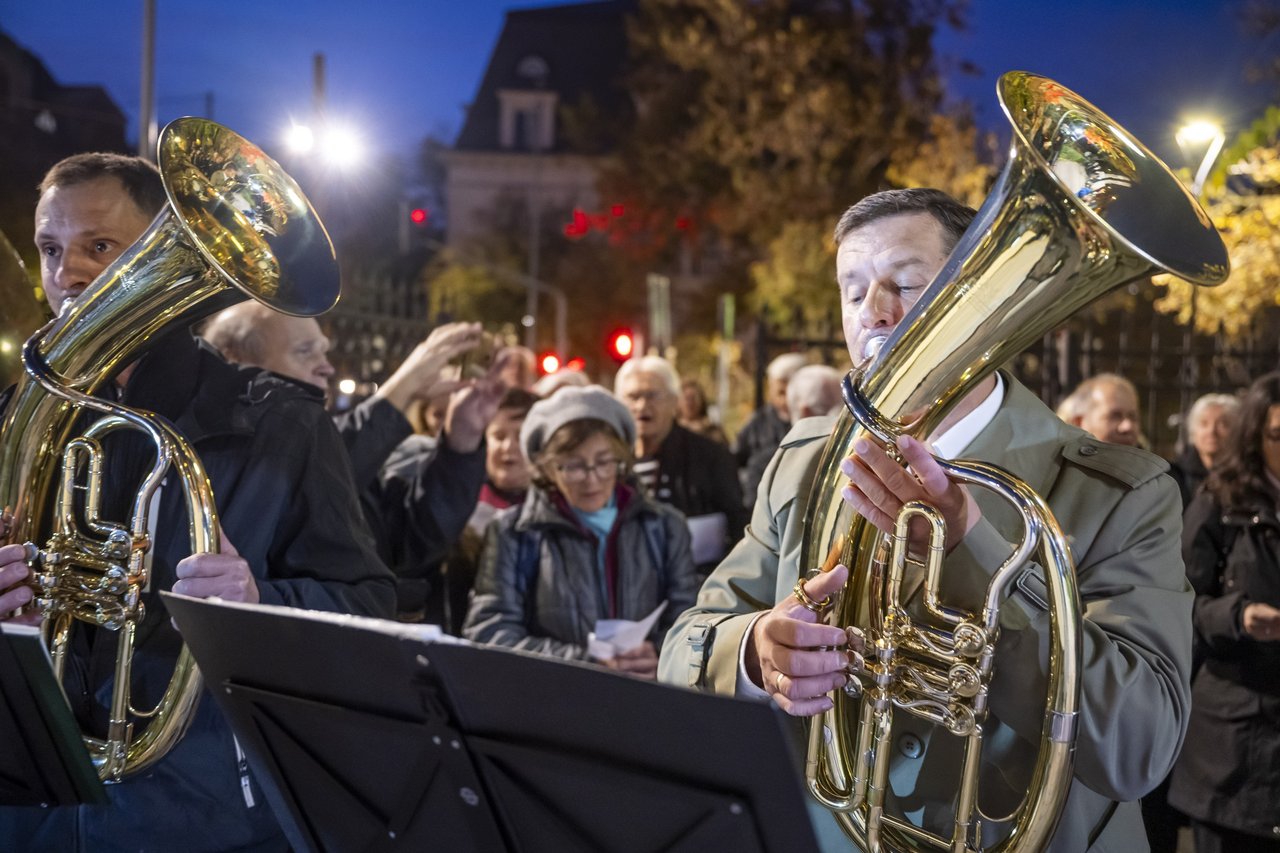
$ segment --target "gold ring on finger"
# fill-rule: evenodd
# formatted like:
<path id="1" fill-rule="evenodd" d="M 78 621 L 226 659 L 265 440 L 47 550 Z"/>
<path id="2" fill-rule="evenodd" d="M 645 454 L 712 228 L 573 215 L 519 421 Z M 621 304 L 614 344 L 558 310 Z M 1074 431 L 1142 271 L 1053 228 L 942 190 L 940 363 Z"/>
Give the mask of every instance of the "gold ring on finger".
<path id="1" fill-rule="evenodd" d="M 829 595 L 818 601 L 809 596 L 804 587 L 804 579 L 797 581 L 792 591 L 794 597 L 808 610 L 820 616 L 830 607 L 833 601 L 833 595 Z"/>
<path id="2" fill-rule="evenodd" d="M 784 675 L 781 671 L 776 673 L 775 680 L 774 684 L 776 693 L 783 693 L 782 682 Z"/>

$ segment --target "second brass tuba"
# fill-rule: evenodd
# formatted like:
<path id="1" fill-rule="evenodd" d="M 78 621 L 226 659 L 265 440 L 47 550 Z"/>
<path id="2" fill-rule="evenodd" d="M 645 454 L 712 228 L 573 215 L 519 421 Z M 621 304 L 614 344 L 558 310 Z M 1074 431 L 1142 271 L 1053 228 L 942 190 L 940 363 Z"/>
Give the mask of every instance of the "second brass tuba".
<path id="1" fill-rule="evenodd" d="M 152 499 L 167 473 L 173 472 L 185 496 L 193 554 L 219 550 L 215 498 L 196 453 L 162 418 L 92 396 L 123 368 L 141 357 L 156 339 L 248 296 L 290 315 L 311 316 L 331 308 L 338 298 L 339 274 L 330 238 L 296 183 L 256 146 L 224 127 L 205 119 L 181 118 L 168 125 L 160 137 L 158 164 L 169 202 L 145 233 L 23 347 L 23 372 L 0 422 L 0 543 L 26 542 L 36 598 L 57 674 L 61 676 L 75 625 L 86 623 L 120 633 L 107 737 L 84 737 L 100 778 L 109 782 L 148 768 L 175 744 L 187 728 L 202 687 L 199 674 L 185 646 L 161 701 L 151 709 L 134 708 L 129 687 L 134 635 L 145 614 L 142 597 L 150 580 L 146 560 Z M 120 430 L 135 430 L 150 438 L 156 457 L 137 490 L 131 518 L 123 523 L 99 517 L 105 435 Z M 85 413 L 96 414 L 82 434 L 72 435 Z"/>
<path id="2" fill-rule="evenodd" d="M 832 567 L 842 561 L 851 576 L 830 614 L 831 625 L 860 627 L 867 635 L 866 672 L 836 696 L 834 708 L 812 722 L 805 773 L 810 793 L 833 813 L 846 833 L 864 850 L 1041 850 L 1050 842 L 1069 790 L 1080 689 L 1080 605 L 1067 541 L 1044 501 L 1023 483 L 991 464 L 942 463 L 952 477 L 998 493 L 1015 508 L 1026 529 L 1012 556 L 993 572 L 980 613 L 965 612 L 939 601 L 944 529 L 937 511 L 923 502 L 904 506 L 895 535 L 887 537 L 850 511 L 839 495 L 845 480 L 838 466 L 864 435 L 888 446 L 903 433 L 926 439 L 956 403 L 992 372 L 1081 308 L 1127 282 L 1164 270 L 1201 285 L 1220 284 L 1229 272 L 1225 246 L 1202 209 L 1169 169 L 1107 116 L 1070 90 L 1042 77 L 1011 71 L 998 82 L 1000 102 L 1015 131 L 1010 162 L 939 274 L 866 369 L 855 369 L 845 381 L 846 411 L 823 452 L 807 511 L 800 565 Z M 1052 621 L 1046 718 L 1031 786 L 1005 840 L 985 848 L 977 822 L 978 769 L 1001 602 L 1028 558 L 1043 566 Z M 963 741 L 965 763 L 956 784 L 953 832 L 945 838 L 886 812 L 890 728 L 895 714 L 916 714 Z M 914 621 L 901 597 L 908 523 L 920 515 L 932 529 L 932 548 L 924 573 L 922 622 Z"/>

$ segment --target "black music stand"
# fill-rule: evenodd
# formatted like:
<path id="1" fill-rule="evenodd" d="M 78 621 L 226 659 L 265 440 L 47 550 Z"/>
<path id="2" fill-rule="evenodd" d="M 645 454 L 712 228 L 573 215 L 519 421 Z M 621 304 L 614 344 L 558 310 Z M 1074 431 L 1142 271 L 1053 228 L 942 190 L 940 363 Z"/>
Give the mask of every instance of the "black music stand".
<path id="1" fill-rule="evenodd" d="M 81 732 L 63 692 L 54 675 L 38 629 L 7 623 L 0 626 L 0 745 L 0 804 L 19 806 L 48 806 L 106 802 L 105 792 L 83 742 Z"/>
<path id="2" fill-rule="evenodd" d="M 785 721 L 773 708 L 644 682 L 584 665 L 570 664 L 510 651 L 421 638 L 422 627 L 272 607 L 203 601 L 165 594 L 167 604 L 254 767 L 292 845 L 305 851 L 420 850 L 543 853 L 626 851 L 802 853 L 816 849 Z"/>

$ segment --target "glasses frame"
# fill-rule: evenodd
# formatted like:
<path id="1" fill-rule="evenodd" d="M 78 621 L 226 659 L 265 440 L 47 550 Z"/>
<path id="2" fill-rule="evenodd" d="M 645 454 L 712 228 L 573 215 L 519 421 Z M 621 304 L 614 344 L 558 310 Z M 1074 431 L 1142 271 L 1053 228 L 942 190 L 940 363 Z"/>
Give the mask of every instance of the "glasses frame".
<path id="1" fill-rule="evenodd" d="M 558 463 L 554 466 L 559 475 L 566 483 L 573 484 L 585 483 L 592 474 L 603 480 L 612 465 L 615 477 L 622 476 L 626 463 L 624 459 L 615 457 L 608 461 L 600 461 L 587 465 L 569 465 Z"/>

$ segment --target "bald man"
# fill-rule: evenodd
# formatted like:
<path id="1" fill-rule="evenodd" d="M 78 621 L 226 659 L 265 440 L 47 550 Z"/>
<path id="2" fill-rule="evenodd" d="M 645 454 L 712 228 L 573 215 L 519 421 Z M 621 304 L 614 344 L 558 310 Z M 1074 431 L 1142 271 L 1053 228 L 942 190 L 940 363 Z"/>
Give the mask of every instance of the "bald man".
<path id="1" fill-rule="evenodd" d="M 1085 430 L 1101 441 L 1128 446 L 1140 446 L 1141 438 L 1138 393 L 1132 382 L 1117 374 L 1105 372 L 1083 382 L 1063 403 L 1059 411 L 1064 420 Z"/>
<path id="2" fill-rule="evenodd" d="M 444 556 L 460 535 L 476 503 L 485 477 L 484 431 L 495 414 L 506 385 L 498 378 L 508 361 L 498 358 L 485 378 L 458 384 L 441 381 L 441 371 L 451 360 L 478 347 L 483 334 L 479 323 L 450 323 L 433 330 L 369 399 L 334 419 L 349 453 L 364 513 L 376 536 L 379 553 L 398 575 L 397 608 L 403 619 L 422 619 L 442 585 L 433 581 Z M 258 303 L 241 303 L 214 316 L 201 334 L 230 361 L 260 367 L 324 390 L 336 371 L 326 356 L 332 344 L 314 319 L 284 315 Z M 439 441 L 412 448 L 412 455 L 422 457 L 419 465 L 398 465 L 393 472 L 382 467 L 395 450 L 416 438 L 405 414 L 410 402 L 448 392 L 453 387 Z"/>

